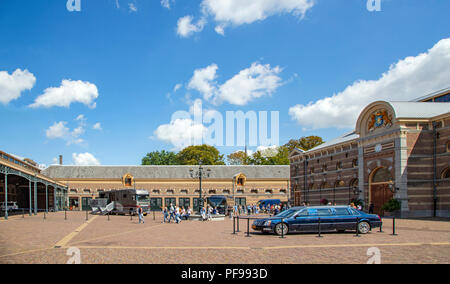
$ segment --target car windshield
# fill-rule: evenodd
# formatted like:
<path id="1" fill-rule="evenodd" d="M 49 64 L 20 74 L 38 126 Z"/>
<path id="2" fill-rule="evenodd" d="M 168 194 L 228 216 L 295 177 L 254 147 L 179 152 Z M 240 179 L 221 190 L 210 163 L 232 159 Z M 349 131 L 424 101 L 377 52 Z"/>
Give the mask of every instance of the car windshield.
<path id="1" fill-rule="evenodd" d="M 149 195 L 137 195 L 136 197 L 138 202 L 147 202 L 151 201 L 149 199 Z"/>
<path id="2" fill-rule="evenodd" d="M 299 211 L 294 209 L 290 209 L 285 211 L 284 211 L 277 215 L 275 216 L 278 217 L 289 218 L 293 216 L 296 212 L 297 212 Z"/>

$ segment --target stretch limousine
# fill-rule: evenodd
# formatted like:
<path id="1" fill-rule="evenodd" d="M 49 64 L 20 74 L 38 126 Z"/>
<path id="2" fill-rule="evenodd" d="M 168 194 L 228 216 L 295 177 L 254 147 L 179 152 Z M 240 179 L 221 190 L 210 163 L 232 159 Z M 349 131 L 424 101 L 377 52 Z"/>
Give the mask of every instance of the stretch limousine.
<path id="1" fill-rule="evenodd" d="M 317 207 L 293 207 L 273 217 L 269 218 L 255 220 L 252 226 L 253 230 L 265 233 L 275 233 L 279 235 L 285 235 L 291 232 L 318 232 L 319 228 L 319 219 L 320 221 L 320 231 L 325 232 L 335 231 L 342 232 L 346 230 L 356 230 L 356 223 L 360 234 L 367 234 L 372 228 L 376 228 L 382 226 L 382 219 L 377 215 L 364 213 L 348 206 L 319 206 Z"/>

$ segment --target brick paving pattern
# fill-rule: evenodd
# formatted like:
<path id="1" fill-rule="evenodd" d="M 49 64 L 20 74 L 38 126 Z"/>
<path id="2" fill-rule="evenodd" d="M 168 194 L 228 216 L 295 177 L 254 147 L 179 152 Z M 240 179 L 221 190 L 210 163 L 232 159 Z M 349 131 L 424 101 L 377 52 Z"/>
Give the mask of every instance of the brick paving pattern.
<path id="1" fill-rule="evenodd" d="M 80 249 L 82 263 L 132 263 L 205 264 L 212 263 L 235 264 L 308 263 L 366 263 L 369 258 L 366 251 L 371 247 L 378 247 L 381 252 L 381 263 L 450 263 L 450 220 L 397 220 L 397 236 L 392 236 L 392 220 L 384 219 L 384 233 L 379 233 L 378 229 L 359 238 L 354 237 L 354 232 L 323 234 L 323 238 L 317 238 L 315 234 L 297 234 L 289 235 L 284 239 L 274 235 L 263 235 L 253 231 L 250 238 L 246 237 L 247 221 L 241 220 L 240 233 L 232 235 L 232 220 L 203 222 L 197 221 L 185 221 L 180 224 L 161 224 L 161 214 L 156 214 L 156 221 L 151 214 L 145 218 L 146 224 L 138 224 L 138 217 L 122 216 L 110 216 L 110 222 L 107 216 L 90 216 L 87 225 L 85 212 L 68 212 L 68 220 L 64 220 L 64 212 L 49 213 L 45 221 L 42 214 L 35 216 L 15 216 L 6 221 L 0 221 L 0 263 L 66 263 L 69 258 L 66 254 L 68 247 L 76 247 Z M 55 244 L 64 244 L 59 249 Z"/>

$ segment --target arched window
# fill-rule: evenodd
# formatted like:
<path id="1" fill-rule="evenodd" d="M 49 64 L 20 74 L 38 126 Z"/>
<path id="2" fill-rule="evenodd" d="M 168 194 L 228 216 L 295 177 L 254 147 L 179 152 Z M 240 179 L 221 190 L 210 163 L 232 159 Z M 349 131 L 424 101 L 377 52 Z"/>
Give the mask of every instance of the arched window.
<path id="1" fill-rule="evenodd" d="M 258 190 L 256 189 L 252 189 L 251 192 L 253 194 L 258 194 Z"/>
<path id="2" fill-rule="evenodd" d="M 449 167 L 443 171 L 442 175 L 442 179 L 450 179 L 450 167 Z"/>
<path id="3" fill-rule="evenodd" d="M 354 159 L 352 162 L 353 167 L 358 167 L 358 163 L 359 165 L 358 160 L 359 159 Z"/>
<path id="4" fill-rule="evenodd" d="M 153 193 L 154 194 L 160 195 L 158 194 L 160 194 L 160 190 L 156 189 L 152 191 Z"/>
<path id="5" fill-rule="evenodd" d="M 209 190 L 209 192 L 207 193 L 212 194 L 216 194 L 216 190 Z"/>
<path id="6" fill-rule="evenodd" d="M 188 190 L 184 190 L 186 189 L 180 191 L 180 193 L 184 195 L 187 195 L 188 194 Z"/>
<path id="7" fill-rule="evenodd" d="M 223 189 L 223 194 L 230 194 L 230 190 L 226 189 L 224 191 Z"/>
<path id="8" fill-rule="evenodd" d="M 379 168 L 375 173 L 372 178 L 372 182 L 377 183 L 384 182 L 388 182 L 393 180 L 391 172 L 386 168 Z"/>
<path id="9" fill-rule="evenodd" d="M 85 193 L 89 193 L 92 191 L 89 189 L 84 189 L 83 192 Z"/>
<path id="10" fill-rule="evenodd" d="M 327 165 L 323 165 L 322 167 L 322 171 L 325 172 L 327 172 Z"/>
<path id="11" fill-rule="evenodd" d="M 337 162 L 336 165 L 336 170 L 341 170 L 342 168 L 342 162 Z"/>
<path id="12" fill-rule="evenodd" d="M 174 190 L 170 189 L 165 192 L 168 194 L 174 195 L 172 194 L 174 194 Z"/>
<path id="13" fill-rule="evenodd" d="M 269 189 L 268 189 L 264 191 L 266 192 L 264 193 L 269 194 L 273 194 L 273 190 Z"/>
<path id="14" fill-rule="evenodd" d="M 280 192 L 280 194 L 287 194 L 287 191 L 285 189 L 281 189 Z"/>

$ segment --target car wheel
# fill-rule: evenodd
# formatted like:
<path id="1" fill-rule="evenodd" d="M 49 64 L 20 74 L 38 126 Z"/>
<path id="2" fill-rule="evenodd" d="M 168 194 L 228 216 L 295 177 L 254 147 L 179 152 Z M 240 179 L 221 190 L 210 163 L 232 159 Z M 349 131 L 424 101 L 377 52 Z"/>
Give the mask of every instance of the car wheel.
<path id="1" fill-rule="evenodd" d="M 359 233 L 363 234 L 367 234 L 370 230 L 371 228 L 369 223 L 364 221 L 358 224 L 358 229 Z"/>
<path id="2" fill-rule="evenodd" d="M 280 236 L 283 235 L 287 235 L 289 231 L 289 229 L 287 225 L 288 224 L 282 223 L 280 223 L 276 225 L 274 230 L 276 234 Z"/>

